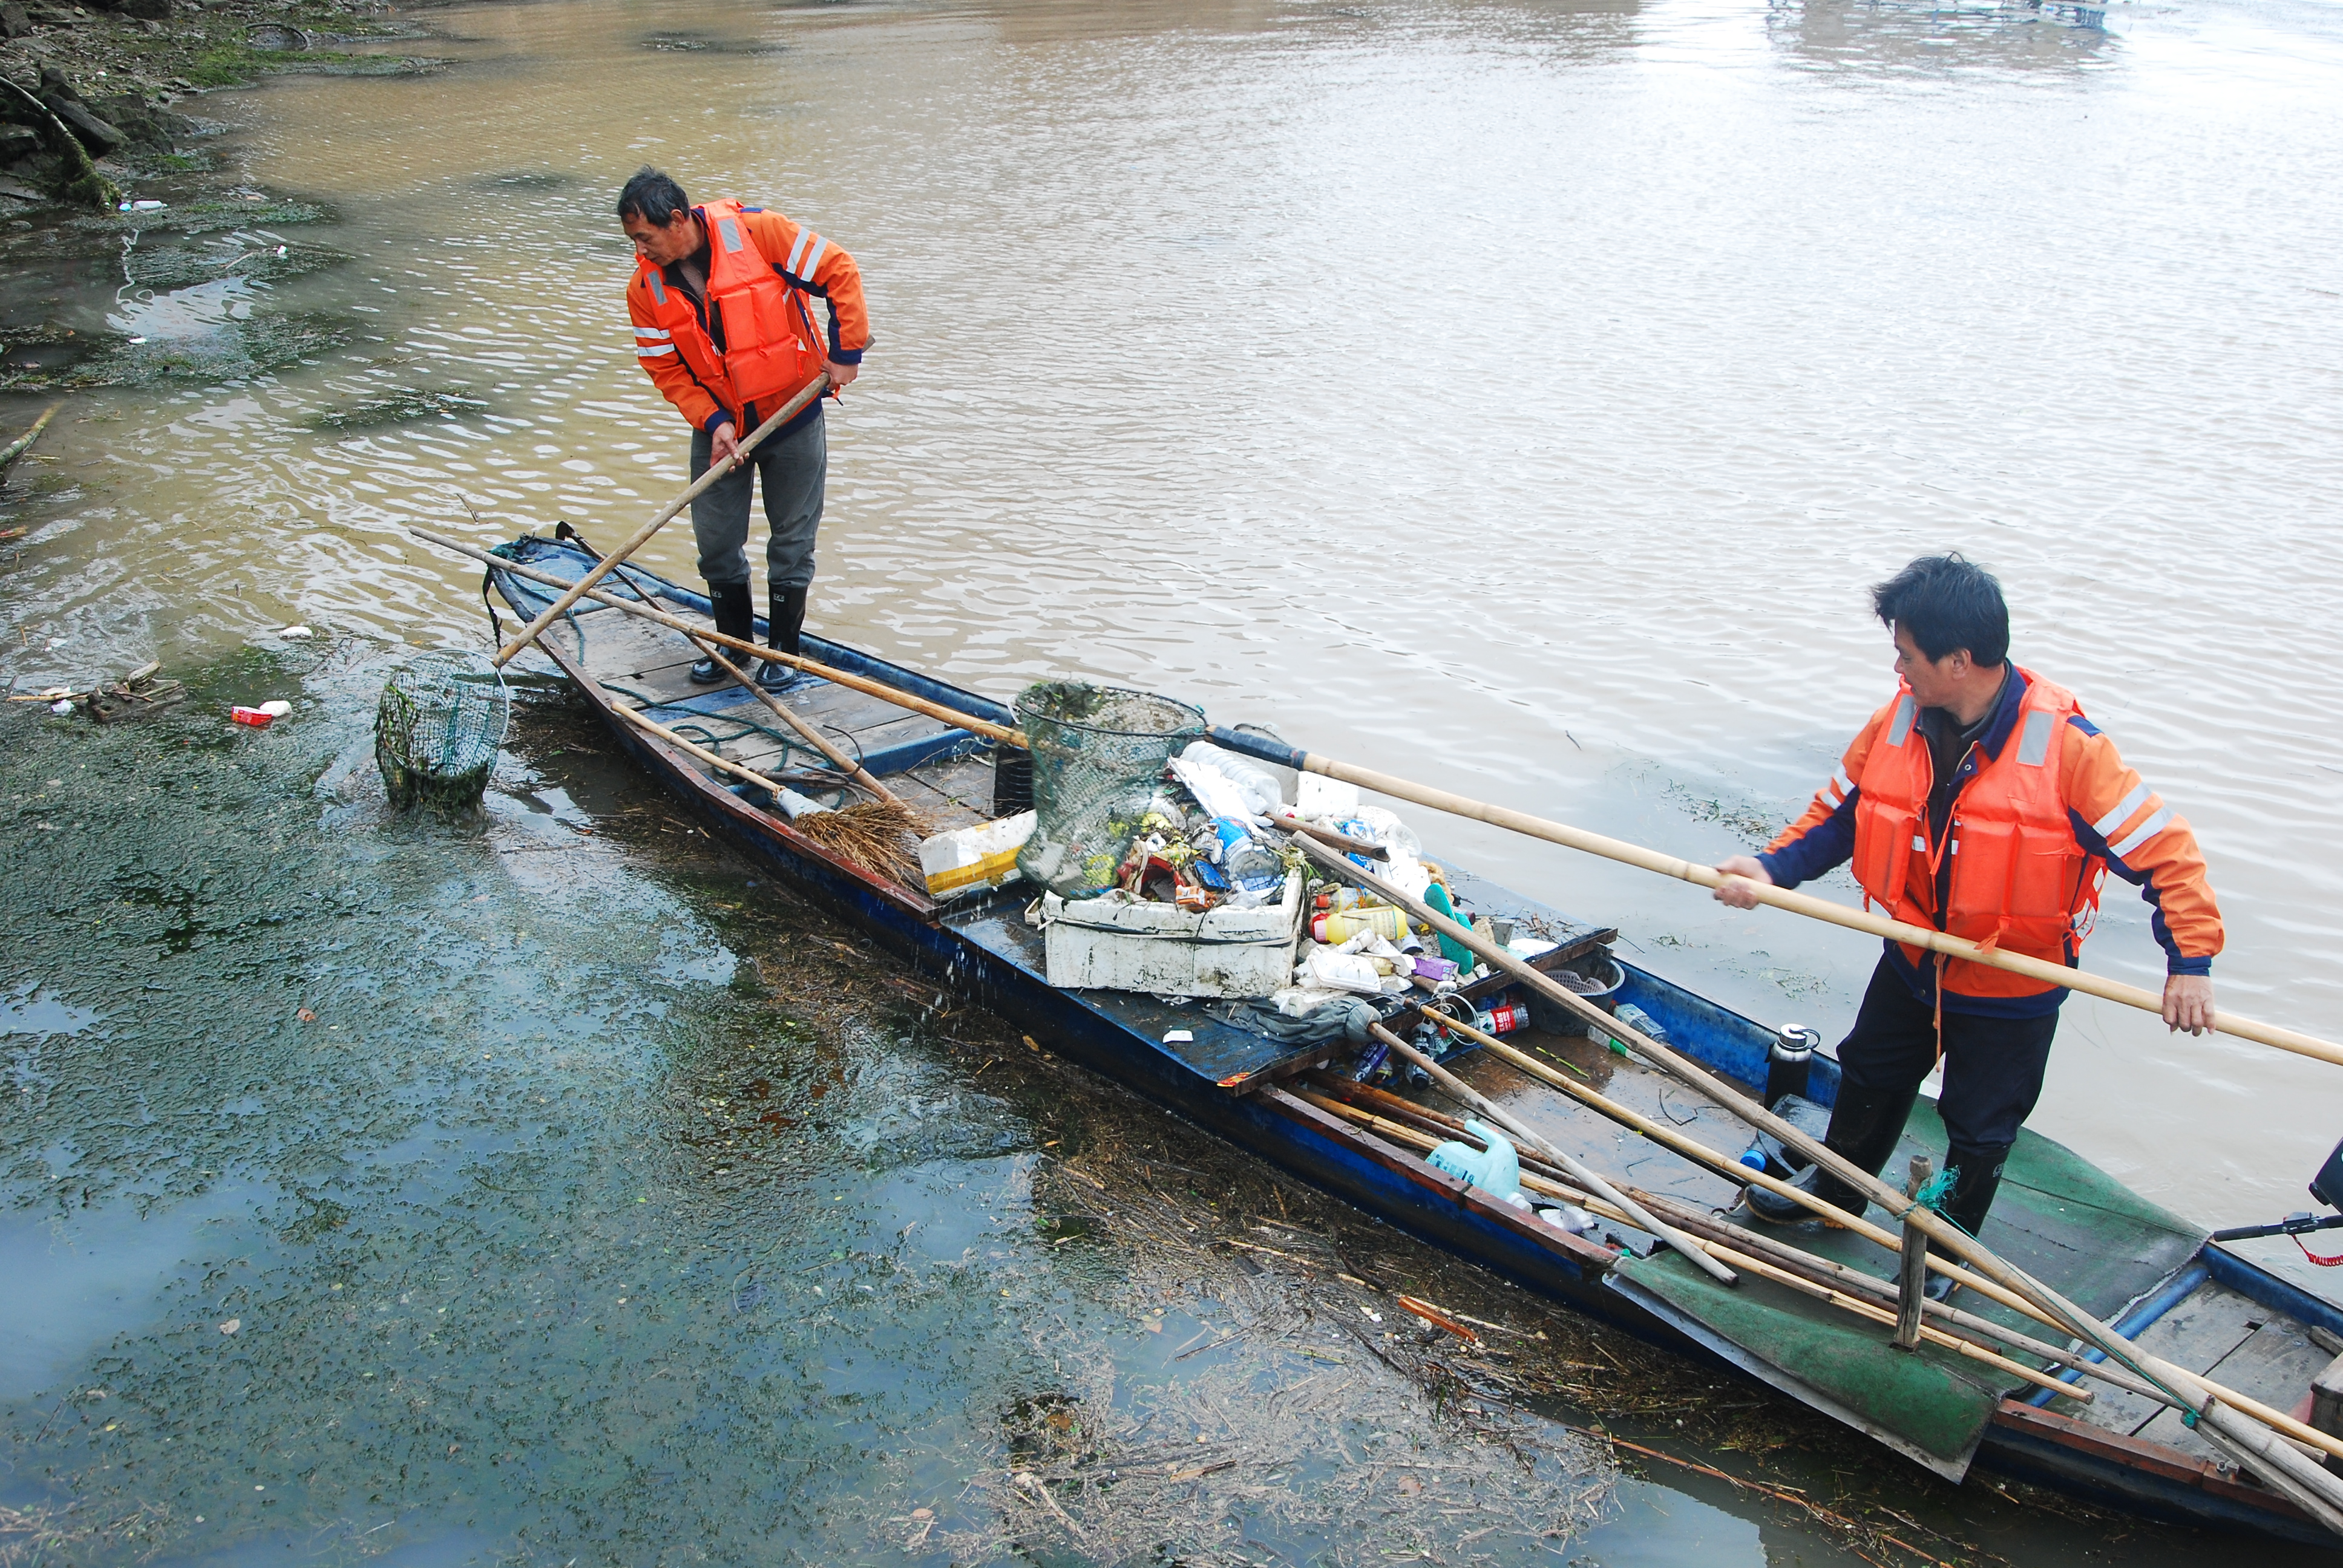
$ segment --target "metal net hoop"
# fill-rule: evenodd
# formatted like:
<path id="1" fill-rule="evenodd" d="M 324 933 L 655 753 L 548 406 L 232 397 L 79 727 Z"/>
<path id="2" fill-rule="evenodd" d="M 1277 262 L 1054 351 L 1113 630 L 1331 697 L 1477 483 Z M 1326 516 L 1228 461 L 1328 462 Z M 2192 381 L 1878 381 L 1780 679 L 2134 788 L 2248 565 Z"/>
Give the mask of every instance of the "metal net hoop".
<path id="1" fill-rule="evenodd" d="M 1175 699 L 1126 689 L 1060 681 L 1037 684 L 1017 697 L 1013 708 L 1031 749 L 1037 827 L 1019 856 L 1020 869 L 1032 882 L 1065 895 L 1111 885 L 1132 824 L 1147 807 L 1172 757 L 1208 729 L 1202 710 Z"/>

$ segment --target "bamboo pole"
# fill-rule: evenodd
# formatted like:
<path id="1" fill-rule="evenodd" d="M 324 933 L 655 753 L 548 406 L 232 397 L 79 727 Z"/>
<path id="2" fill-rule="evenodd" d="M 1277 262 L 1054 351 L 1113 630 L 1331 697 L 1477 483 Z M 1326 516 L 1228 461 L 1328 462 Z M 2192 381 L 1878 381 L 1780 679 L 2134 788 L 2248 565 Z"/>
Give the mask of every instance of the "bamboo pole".
<path id="1" fill-rule="evenodd" d="M 1636 1191 L 1638 1201 L 1705 1240 L 1740 1252 L 1749 1253 L 1885 1309 L 1898 1298 L 1889 1282 L 1819 1255 L 1753 1232 L 1714 1215 L 1699 1212 L 1693 1205 L 1658 1194 Z M 1924 1313 L 1951 1333 L 1990 1339 L 2003 1346 L 2095 1377 L 2114 1386 L 2174 1408 L 2182 1408 L 2171 1395 L 2110 1362 L 2087 1361 L 2081 1351 L 2041 1341 L 2018 1330 L 1922 1297 Z"/>
<path id="2" fill-rule="evenodd" d="M 2154 991 L 2023 955 L 1982 947 L 1966 940 L 1802 894 L 1724 875 L 1714 869 L 1617 839 L 1317 755 L 1297 752 L 1292 766 L 1397 798 L 1711 889 L 1733 880 L 1747 890 L 1758 902 L 1874 936 L 2011 972 L 2160 1015 L 2163 999 Z M 2223 1033 L 2317 1060 L 2343 1065 L 2343 1046 L 2298 1031 L 2218 1011 L 2211 1027 Z"/>
<path id="3" fill-rule="evenodd" d="M 1381 897 L 1609 1034 L 1749 1125 L 1765 1131 L 1922 1233 L 1997 1289 L 1991 1294 L 2061 1331 L 2091 1342 L 2115 1361 L 2165 1386 L 2203 1420 L 2217 1399 L 2215 1386 L 2196 1373 L 2154 1357 L 2046 1284 L 1997 1256 L 1966 1231 L 1849 1161 L 1676 1051 L 1624 1025 L 1496 944 L 1340 855 L 1297 837 L 1295 846 L 1319 867 Z M 2254 1472 L 2308 1508 L 2327 1510 L 2343 1534 L 2343 1481 L 2314 1467 L 2303 1473 L 2266 1457 Z M 2218 1404 L 2342 1457 L 2343 1442 L 2229 1390 L 2218 1392 Z"/>
<path id="4" fill-rule="evenodd" d="M 1651 1212 L 1667 1211 L 1675 1223 L 1701 1238 L 1722 1261 L 1773 1279 L 1775 1268 L 1806 1278 L 1815 1297 L 1871 1295 L 1876 1321 L 1896 1322 L 1875 1296 L 1889 1290 L 1884 1282 L 1824 1258 L 1784 1246 L 1694 1213 L 1690 1207 L 1646 1191 L 1628 1193 Z M 2078 1352 L 2056 1346 L 1938 1302 L 1927 1302 L 1926 1312 L 1950 1326 L 1932 1332 L 1977 1344 L 1985 1339 L 2096 1377 L 2115 1386 L 2178 1408 L 2177 1401 L 2107 1362 L 2086 1362 Z M 1441 1141 L 1429 1133 L 1316 1091 L 1302 1089 L 1298 1094 L 1312 1104 L 1404 1147 L 1426 1151 Z M 1633 1218 L 1600 1199 L 1524 1170 L 1523 1188 L 1584 1206 L 1601 1218 L 1634 1225 Z M 2067 1392 L 2069 1385 L 2012 1362 L 2005 1369 L 2021 1379 Z"/>
<path id="5" fill-rule="evenodd" d="M 31 447 L 58 411 L 65 405 L 62 399 L 51 405 L 41 413 L 25 433 L 4 448 L 0 448 L 0 471 L 4 471 L 19 457 Z"/>
<path id="6" fill-rule="evenodd" d="M 1427 1071 L 1449 1094 L 1529 1144 L 1589 1190 L 1624 1212 L 1633 1225 L 1665 1241 L 1728 1288 L 1736 1282 L 1732 1271 L 1712 1259 L 1701 1242 L 1651 1215 L 1605 1180 L 1379 1023 L 1371 1031 L 1393 1051 Z"/>
<path id="7" fill-rule="evenodd" d="M 642 729 L 667 741 L 713 768 L 765 789 L 779 801 L 782 796 L 783 787 L 757 771 L 721 757 L 644 716 L 641 712 L 618 700 L 611 704 L 614 710 Z"/>
<path id="8" fill-rule="evenodd" d="M 1000 743 L 1024 749 L 1028 743 L 1021 731 L 966 714 L 865 677 L 856 675 L 801 656 L 788 656 L 749 640 L 728 637 L 642 602 L 595 588 L 584 597 L 692 638 L 701 638 L 756 658 L 779 660 L 846 688 L 857 690 Z M 476 559 L 490 568 L 541 585 L 567 588 L 571 581 L 411 524 L 406 531 L 426 542 Z"/>
<path id="9" fill-rule="evenodd" d="M 1712 1243 L 1717 1254 L 1741 1269 L 1825 1302 L 1848 1313 L 1896 1330 L 1899 1342 L 1902 1331 L 1897 1313 L 1723 1245 Z M 1913 1342 L 1935 1344 L 1989 1365 L 2006 1375 L 2049 1389 L 2059 1395 L 2087 1403 L 2095 1398 L 2091 1391 L 2079 1388 L 1945 1332 L 1916 1322 L 1912 1327 Z"/>
<path id="10" fill-rule="evenodd" d="M 1442 1025 L 1467 1036 L 1543 1081 L 1565 1091 L 1594 1110 L 1739 1183 L 1764 1186 L 1807 1207 L 1827 1224 L 1849 1231 L 1891 1254 L 1902 1254 L 1897 1235 L 1787 1182 L 1749 1168 L 1583 1085 L 1497 1039 L 1444 1015 L 1437 1015 Z M 2343 1461 L 2343 1442 L 2221 1384 L 2144 1353 L 2137 1360 L 2161 1378 L 2170 1374 L 2195 1379 L 2213 1396 L 2302 1445 Z M 2059 1332 L 2073 1334 L 2074 1327 L 2018 1293 L 1932 1251 L 1926 1254 L 1926 1267 L 2004 1306 Z M 2186 1410 L 2187 1404 L 2141 1378 L 2139 1387 L 2117 1383 Z M 1927 1312 L 1958 1312 L 1946 1303 L 1926 1302 Z M 1756 1245 L 1765 1239 L 1740 1231 L 1742 1246 Z M 1816 1262 L 1835 1271 L 1845 1267 L 1818 1258 Z M 1981 1326 L 1991 1322 L 1963 1313 Z"/>
<path id="11" fill-rule="evenodd" d="M 847 758 L 840 748 L 820 733 L 723 655 L 712 639 L 695 632 L 689 637 L 695 646 L 741 685 L 750 695 L 797 732 L 856 784 L 883 802 L 909 813 L 909 808 L 860 764 Z"/>
<path id="12" fill-rule="evenodd" d="M 491 662 L 498 668 L 504 666 L 606 575 L 628 558 L 691 501 L 746 460 L 753 447 L 830 388 L 827 371 L 818 373 L 811 382 L 739 443 L 734 455 L 723 463 L 711 462 L 702 475 L 594 567 L 494 656 Z"/>

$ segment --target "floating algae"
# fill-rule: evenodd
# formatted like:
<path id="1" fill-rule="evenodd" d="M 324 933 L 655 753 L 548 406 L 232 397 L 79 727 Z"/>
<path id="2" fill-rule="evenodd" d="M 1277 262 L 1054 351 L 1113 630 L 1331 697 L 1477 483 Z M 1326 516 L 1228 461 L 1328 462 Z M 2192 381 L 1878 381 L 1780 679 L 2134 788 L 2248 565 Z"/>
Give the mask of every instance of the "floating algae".
<path id="1" fill-rule="evenodd" d="M 478 655 L 444 648 L 419 655 L 393 672 L 379 699 L 375 727 L 375 756 L 392 804 L 403 809 L 418 804 L 449 814 L 478 807 L 509 721 L 510 694 L 500 672 Z"/>

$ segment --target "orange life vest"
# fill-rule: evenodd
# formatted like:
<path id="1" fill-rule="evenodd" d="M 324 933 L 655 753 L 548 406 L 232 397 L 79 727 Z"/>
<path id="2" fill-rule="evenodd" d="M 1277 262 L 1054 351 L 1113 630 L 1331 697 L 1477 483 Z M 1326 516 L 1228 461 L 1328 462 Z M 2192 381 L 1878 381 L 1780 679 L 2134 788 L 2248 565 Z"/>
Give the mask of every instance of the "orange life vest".
<path id="1" fill-rule="evenodd" d="M 709 238 L 708 309 L 719 314 L 726 346 L 720 356 L 689 297 L 668 286 L 660 268 L 639 256 L 638 264 L 658 327 L 669 331 L 678 352 L 710 395 L 738 417 L 753 402 L 769 414 L 806 386 L 826 366 L 820 337 L 801 295 L 779 276 L 741 222 L 741 204 L 727 198 L 698 207 Z"/>
<path id="2" fill-rule="evenodd" d="M 1934 782 L 1931 747 L 1916 723 L 1918 707 L 1906 686 L 1865 759 L 1858 785 L 1853 869 L 1867 900 L 1896 919 L 2056 963 L 2068 964 L 2092 928 L 2106 875 L 2106 863 L 2086 853 L 2075 835 L 2059 785 L 2066 721 L 2081 710 L 2072 693 L 2020 669 L 2027 683 L 2017 724 L 1996 756 L 1986 759 L 1955 799 L 1941 841 L 1929 843 L 1928 799 Z M 1972 996 L 2026 996 L 2051 990 L 2047 984 L 1966 960 L 1949 960 L 1942 980 L 1948 990 Z M 1903 951 L 1916 966 L 1929 960 L 1925 950 L 1906 946 Z"/>

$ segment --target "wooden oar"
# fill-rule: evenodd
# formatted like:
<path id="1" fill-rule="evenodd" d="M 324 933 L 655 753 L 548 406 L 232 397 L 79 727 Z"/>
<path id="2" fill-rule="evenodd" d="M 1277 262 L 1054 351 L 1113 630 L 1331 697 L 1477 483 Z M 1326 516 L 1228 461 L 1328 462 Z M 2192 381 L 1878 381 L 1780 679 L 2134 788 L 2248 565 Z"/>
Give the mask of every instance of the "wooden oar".
<path id="1" fill-rule="evenodd" d="M 799 656 L 788 656 L 749 640 L 728 637 L 642 602 L 595 588 L 585 598 L 699 639 L 715 643 L 755 658 L 779 660 L 851 689 L 857 690 L 997 742 L 1024 749 L 1028 743 L 1022 732 L 954 709 L 886 684 Z M 571 580 L 509 559 L 411 524 L 406 530 L 424 541 L 480 561 L 491 568 L 547 586 L 568 588 Z"/>
<path id="2" fill-rule="evenodd" d="M 2265 1482 L 2343 1535 L 2343 1483 L 2255 1426 L 2256 1421 L 2298 1436 L 2312 1430 L 2265 1406 L 2226 1392 L 2219 1399 L 2198 1374 L 2148 1355 L 2107 1324 L 1988 1249 L 1942 1215 L 1864 1171 L 1672 1049 L 1624 1024 L 1500 946 L 1343 857 L 1297 836 L 1295 848 L 1324 870 L 1371 891 L 1608 1034 L 1753 1127 L 1771 1133 L 1791 1149 L 1882 1206 L 1899 1222 L 1922 1231 L 1938 1249 L 1959 1258 L 2050 1325 L 2094 1343 L 2112 1359 L 2167 1388 L 2229 1442 L 2232 1451 Z M 2321 1447 L 2337 1441 L 2318 1433 Z"/>
<path id="3" fill-rule="evenodd" d="M 1736 1282 L 1733 1271 L 1711 1257 L 1702 1243 L 1648 1213 L 1602 1177 L 1382 1025 L 1373 1025 L 1373 1034 L 1396 1054 L 1427 1071 L 1450 1095 L 1527 1143 L 1585 1187 L 1619 1209 L 1635 1227 L 1662 1238 L 1728 1288 Z"/>
<path id="4" fill-rule="evenodd" d="M 809 385 L 739 443 L 735 454 L 726 462 L 711 462 L 704 473 L 613 551 L 605 556 L 493 658 L 492 664 L 500 668 L 517 655 L 607 574 L 616 568 L 694 499 L 743 462 L 759 443 L 825 392 L 830 384 L 827 372 L 820 372 Z"/>
<path id="5" fill-rule="evenodd" d="M 1865 933 L 2004 970 L 2161 1015 L 2163 1001 L 2157 992 L 2020 954 L 1981 947 L 1973 941 L 1803 894 L 1724 876 L 1713 868 L 1575 828 L 1299 749 L 1281 757 L 1251 738 L 1216 730 L 1215 742 L 1287 766 L 1711 889 L 1735 880 L 1761 903 Z M 2217 1010 L 2211 1027 L 2227 1034 L 2330 1063 L 2343 1064 L 2343 1046 L 2295 1030 Z"/>

